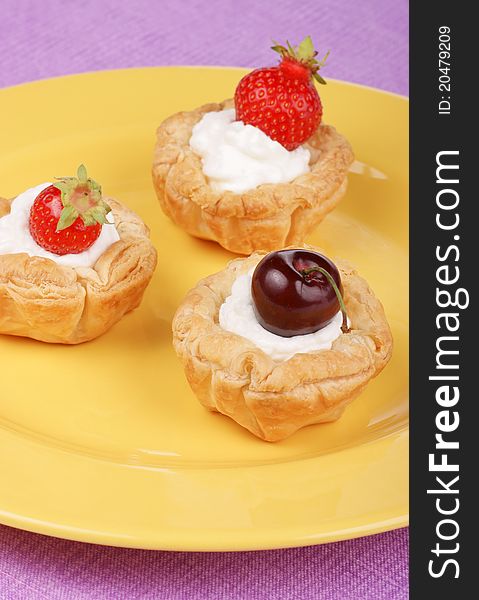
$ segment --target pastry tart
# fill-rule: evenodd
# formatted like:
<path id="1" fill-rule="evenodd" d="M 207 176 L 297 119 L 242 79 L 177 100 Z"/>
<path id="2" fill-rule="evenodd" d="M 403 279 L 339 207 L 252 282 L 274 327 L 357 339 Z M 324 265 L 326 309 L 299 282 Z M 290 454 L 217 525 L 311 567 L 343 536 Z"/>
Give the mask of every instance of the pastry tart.
<path id="1" fill-rule="evenodd" d="M 28 337 L 46 342 L 69 344 L 76 344 L 96 338 L 107 331 L 127 313 L 139 305 L 156 266 L 156 251 L 150 241 L 148 229 L 136 214 L 116 200 L 107 198 L 118 234 L 116 241 L 107 247 L 92 266 L 69 266 L 42 256 L 32 256 L 25 252 L 2 253 L 0 240 L 0 333 Z M 0 198 L 0 219 L 9 215 L 12 201 Z"/>
<path id="2" fill-rule="evenodd" d="M 239 194 L 228 191 L 214 191 L 203 172 L 201 159 L 191 148 L 189 143 L 194 125 L 207 113 L 231 108 L 233 101 L 229 100 L 218 104 L 207 104 L 189 112 L 180 112 L 168 118 L 158 127 L 153 166 L 153 183 L 162 209 L 173 221 L 192 236 L 216 241 L 226 249 L 239 254 L 249 254 L 257 250 L 270 250 L 303 243 L 307 236 L 339 202 L 346 192 L 348 170 L 353 160 L 353 153 L 349 142 L 331 126 L 322 124 L 304 146 L 311 151 L 310 171 L 287 183 L 260 185 L 256 188 Z"/>
<path id="3" fill-rule="evenodd" d="M 324 349 L 299 351 L 285 359 L 279 359 L 262 349 L 249 338 L 244 325 L 240 324 L 236 332 L 224 329 L 220 322 L 225 301 L 232 295 L 232 287 L 254 269 L 252 280 L 254 292 L 256 274 L 271 255 L 256 253 L 249 257 L 232 261 L 225 269 L 201 281 L 189 292 L 177 311 L 173 321 L 173 339 L 175 349 L 184 366 L 186 376 L 193 391 L 206 408 L 228 416 L 263 440 L 274 441 L 283 440 L 304 426 L 336 420 L 340 417 L 346 406 L 362 392 L 369 381 L 379 373 L 389 360 L 392 350 L 392 338 L 382 305 L 363 278 L 347 263 L 337 261 L 342 287 L 342 296 L 347 313 L 349 328 L 338 329 L 331 342 Z M 306 348 L 308 335 L 293 338 Z M 312 250 L 296 249 L 288 251 L 294 255 L 304 253 L 311 254 Z M 291 314 L 291 306 L 283 315 Z"/>
<path id="4" fill-rule="evenodd" d="M 312 82 L 313 77 L 324 83 L 316 71 L 324 64 L 318 62 L 309 37 L 297 48 L 274 47 L 282 56 L 280 66 L 255 70 L 244 77 L 236 88 L 234 100 L 208 104 L 187 112 L 180 112 L 169 117 L 158 127 L 152 172 L 154 186 L 163 211 L 178 225 L 193 236 L 215 241 L 232 252 L 249 254 L 257 250 L 270 250 L 304 243 L 306 237 L 338 203 L 346 191 L 348 170 L 354 158 L 350 144 L 334 127 L 321 123 L 322 107 L 319 96 Z"/>

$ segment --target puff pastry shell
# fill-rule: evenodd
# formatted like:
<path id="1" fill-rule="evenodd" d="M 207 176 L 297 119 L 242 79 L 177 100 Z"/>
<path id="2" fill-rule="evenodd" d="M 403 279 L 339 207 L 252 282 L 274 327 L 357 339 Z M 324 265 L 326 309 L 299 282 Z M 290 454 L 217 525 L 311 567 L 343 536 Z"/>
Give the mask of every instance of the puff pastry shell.
<path id="1" fill-rule="evenodd" d="M 176 313 L 173 323 L 174 347 L 184 365 L 186 376 L 193 391 L 205 408 L 225 414 L 260 438 L 269 441 L 280 441 L 306 425 L 336 420 L 340 417 L 347 404 L 359 395 L 370 379 L 376 376 L 388 362 L 392 351 L 392 336 L 381 304 L 367 284 L 352 267 L 343 262 L 336 262 L 341 274 L 344 291 L 344 298 L 351 324 L 351 333 L 340 335 L 333 343 L 331 349 L 295 355 L 287 361 L 275 361 L 247 339 L 222 329 L 218 323 L 219 309 L 230 292 L 236 278 L 256 265 L 265 253 L 257 253 L 247 258 L 234 260 L 223 270 L 201 281 L 188 294 Z"/>
<path id="2" fill-rule="evenodd" d="M 150 241 L 148 229 L 137 215 L 114 199 L 106 198 L 112 209 L 120 239 L 106 250 L 92 268 L 75 268 L 62 266 L 49 259 L 29 256 L 23 253 L 13 254 L 0 254 L 0 334 L 9 334 L 28 337 L 46 342 L 76 344 L 90 340 L 103 334 L 128 312 L 140 304 L 144 291 L 152 277 L 156 264 L 156 251 Z M 0 218 L 9 212 L 11 200 L 0 199 Z"/>
<path id="3" fill-rule="evenodd" d="M 354 158 L 349 142 L 331 126 L 321 125 L 305 146 L 311 151 L 311 171 L 286 184 L 265 184 L 241 194 L 229 192 L 214 192 L 203 174 L 201 160 L 190 148 L 189 143 L 193 127 L 206 113 L 233 107 L 233 100 L 228 100 L 218 104 L 208 104 L 189 112 L 180 112 L 167 119 L 158 127 L 153 166 L 153 182 L 159 200 L 164 212 L 178 225 L 193 236 L 216 241 L 230 251 L 246 255 L 257 250 L 273 250 L 289 245 L 302 244 L 306 237 L 337 204 L 345 193 L 347 184 L 347 172 Z"/>

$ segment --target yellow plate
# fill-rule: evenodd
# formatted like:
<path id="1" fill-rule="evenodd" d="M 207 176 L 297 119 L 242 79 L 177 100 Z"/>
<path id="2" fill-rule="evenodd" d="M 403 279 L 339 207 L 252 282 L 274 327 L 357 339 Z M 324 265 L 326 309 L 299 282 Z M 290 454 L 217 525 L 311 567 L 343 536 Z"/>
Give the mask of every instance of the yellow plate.
<path id="1" fill-rule="evenodd" d="M 357 157 L 346 199 L 308 240 L 355 263 L 383 301 L 396 340 L 393 361 L 336 423 L 306 428 L 283 443 L 263 443 L 225 417 L 206 412 L 192 395 L 171 346 L 170 323 L 177 304 L 198 279 L 222 268 L 232 255 L 212 243 L 194 240 L 163 217 L 152 190 L 149 173 L 156 125 L 170 113 L 231 96 L 243 70 L 218 68 L 148 68 L 88 74 L 38 82 L 0 91 L 0 195 L 13 196 L 30 186 L 72 172 L 83 161 L 108 194 L 117 195 L 148 222 L 160 256 L 157 271 L 141 307 L 102 338 L 77 347 L 56 346 L 0 335 L 0 522 L 17 527 L 56 536 L 111 545 L 178 550 L 241 550 L 306 545 L 354 537 L 403 526 L 407 523 L 408 295 L 407 225 L 408 103 L 404 98 L 358 86 L 332 81 L 321 90 L 326 118 L 350 139 Z"/>

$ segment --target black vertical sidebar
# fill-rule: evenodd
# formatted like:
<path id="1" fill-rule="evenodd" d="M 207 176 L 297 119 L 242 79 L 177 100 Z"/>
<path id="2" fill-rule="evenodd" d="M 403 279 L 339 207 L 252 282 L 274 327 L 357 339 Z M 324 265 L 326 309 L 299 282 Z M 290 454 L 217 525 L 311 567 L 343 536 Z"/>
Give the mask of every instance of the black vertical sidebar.
<path id="1" fill-rule="evenodd" d="M 479 333 L 477 307 L 474 290 L 479 276 L 479 153 L 478 50 L 479 32 L 469 2 L 410 2 L 410 266 L 411 286 L 410 305 L 411 331 L 410 336 L 411 478 L 410 599 L 460 600 L 477 596 L 474 581 L 479 570 L 476 565 L 475 538 L 478 533 L 477 501 L 479 424 L 477 419 L 479 399 Z"/>

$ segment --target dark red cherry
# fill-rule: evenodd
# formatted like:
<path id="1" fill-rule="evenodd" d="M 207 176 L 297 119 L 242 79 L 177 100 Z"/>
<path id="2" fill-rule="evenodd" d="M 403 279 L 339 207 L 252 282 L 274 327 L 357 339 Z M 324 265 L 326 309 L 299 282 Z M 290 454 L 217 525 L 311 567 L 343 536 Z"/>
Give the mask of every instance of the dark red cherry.
<path id="1" fill-rule="evenodd" d="M 260 324 L 269 331 L 280 336 L 287 337 L 312 333 L 326 326 L 340 310 L 344 309 L 342 298 L 342 286 L 339 272 L 335 265 L 326 257 L 316 252 L 303 249 L 290 249 L 269 253 L 257 265 L 252 278 L 252 295 L 256 316 Z M 343 331 L 347 331 L 347 318 L 343 310 Z"/>

